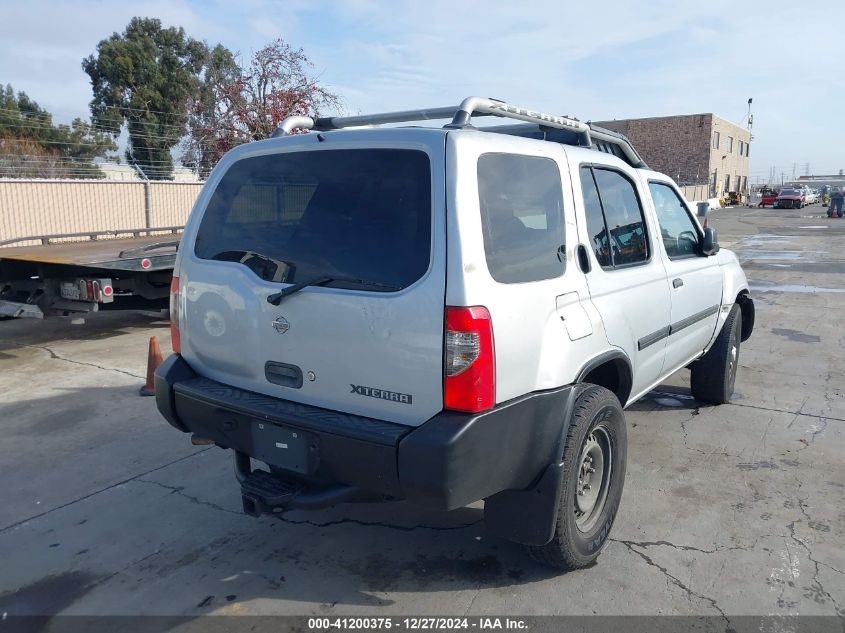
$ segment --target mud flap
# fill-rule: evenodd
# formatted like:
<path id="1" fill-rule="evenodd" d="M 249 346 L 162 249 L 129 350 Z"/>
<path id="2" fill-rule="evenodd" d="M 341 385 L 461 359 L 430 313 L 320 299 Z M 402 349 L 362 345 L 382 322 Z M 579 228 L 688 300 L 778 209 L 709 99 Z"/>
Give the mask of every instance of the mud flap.
<path id="1" fill-rule="evenodd" d="M 562 478 L 564 474 L 563 449 L 565 438 L 572 420 L 574 405 L 581 393 L 590 386 L 585 383 L 579 383 L 574 387 L 561 412 L 563 421 L 555 454 L 558 458 L 555 463 L 548 464 L 532 486 L 522 490 L 505 490 L 485 499 L 484 514 L 485 526 L 489 531 L 497 536 L 516 543 L 539 546 L 549 543 L 554 536 L 561 495 Z"/>
<path id="2" fill-rule="evenodd" d="M 484 509 L 484 518 L 486 529 L 495 535 L 510 541 L 527 545 L 546 545 L 554 536 L 556 519 L 560 501 L 560 490 L 563 474 L 563 463 L 548 465 L 535 485 L 525 490 L 506 490 L 486 499 Z"/>

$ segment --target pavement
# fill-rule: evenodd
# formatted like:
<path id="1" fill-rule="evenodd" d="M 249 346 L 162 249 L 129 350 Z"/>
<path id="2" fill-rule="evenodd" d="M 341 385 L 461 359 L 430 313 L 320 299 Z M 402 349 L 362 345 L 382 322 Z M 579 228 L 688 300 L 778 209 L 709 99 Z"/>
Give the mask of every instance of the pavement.
<path id="1" fill-rule="evenodd" d="M 741 615 L 845 615 L 845 359 L 842 352 L 845 315 L 845 220 L 827 219 L 818 205 L 795 211 L 740 208 L 715 211 L 710 217 L 723 245 L 736 250 L 749 276 L 758 311 L 754 335 L 742 348 L 734 402 L 714 408 L 691 398 L 685 369 L 628 409 L 629 446 L 626 488 L 610 541 L 594 567 L 562 575 L 535 564 L 516 546 L 485 533 L 480 505 L 446 513 L 429 512 L 403 503 L 348 505 L 309 513 L 294 511 L 257 519 L 242 515 L 230 454 L 215 447 L 195 446 L 158 416 L 153 399 L 137 396 L 144 379 L 148 337 L 159 336 L 166 354 L 170 335 L 159 313 L 100 313 L 75 326 L 65 320 L 0 322 L 0 546 L 0 613 L 49 615 L 360 614 L 510 614 L 703 615 L 726 620 Z"/>

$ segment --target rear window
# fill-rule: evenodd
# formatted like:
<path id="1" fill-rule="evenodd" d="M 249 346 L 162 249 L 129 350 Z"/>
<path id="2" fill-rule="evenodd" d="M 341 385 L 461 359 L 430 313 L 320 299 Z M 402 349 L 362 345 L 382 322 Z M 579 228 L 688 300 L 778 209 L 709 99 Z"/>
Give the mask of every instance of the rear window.
<path id="1" fill-rule="evenodd" d="M 274 154 L 240 160 L 231 166 L 219 183 L 202 218 L 195 244 L 195 254 L 204 259 L 241 262 L 264 280 L 289 283 L 303 282 L 321 277 L 344 278 L 329 284 L 341 287 L 359 287 L 353 280 L 362 280 L 360 288 L 379 292 L 402 289 L 420 279 L 429 267 L 431 227 L 431 172 L 428 154 L 417 150 L 387 149 L 358 149 L 354 150 L 329 150 Z"/>
<path id="2" fill-rule="evenodd" d="M 500 283 L 515 283 L 536 281 L 558 277 L 564 273 L 565 255 L 565 237 L 562 192 L 559 169 L 556 162 L 546 158 L 512 154 L 491 153 L 479 156 L 477 168 L 479 193 L 486 261 L 492 277 Z"/>

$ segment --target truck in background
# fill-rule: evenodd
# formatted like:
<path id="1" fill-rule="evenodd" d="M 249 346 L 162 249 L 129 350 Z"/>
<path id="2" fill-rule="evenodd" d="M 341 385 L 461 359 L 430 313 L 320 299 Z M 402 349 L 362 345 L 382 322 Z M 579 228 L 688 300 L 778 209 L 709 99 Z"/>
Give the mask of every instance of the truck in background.
<path id="1" fill-rule="evenodd" d="M 0 241 L 0 265 L 0 317 L 15 318 L 41 318 L 58 315 L 81 315 L 103 309 L 167 309 L 170 284 L 182 226 L 154 229 L 143 229 L 35 236 L 29 236 Z M 14 246 L 20 243 L 30 243 L 41 242 L 34 246 Z"/>
<path id="2" fill-rule="evenodd" d="M 167 308 L 170 281 L 183 226 L 203 184 L 199 181 L 156 181 L 0 178 L 0 318 L 42 318 L 55 315 L 79 316 L 102 309 L 148 309 Z"/>

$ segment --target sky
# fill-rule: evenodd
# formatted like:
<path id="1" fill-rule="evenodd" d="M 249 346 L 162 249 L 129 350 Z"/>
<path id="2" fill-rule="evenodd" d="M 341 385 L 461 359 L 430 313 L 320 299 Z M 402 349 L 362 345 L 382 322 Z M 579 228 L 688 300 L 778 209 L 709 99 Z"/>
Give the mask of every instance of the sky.
<path id="1" fill-rule="evenodd" d="M 812 0 L 799 3 L 776 0 L 652 0 L 648 2 L 598 0 L 588 3 L 563 0 L 484 1 L 470 0 L 240 0 L 236 2 L 185 0 L 26 0 L 0 0 L 0 82 L 24 91 L 63 123 L 87 114 L 92 89 L 80 61 L 95 50 L 99 41 L 123 29 L 133 16 L 157 17 L 167 26 L 182 26 L 191 37 L 222 45 L 245 56 L 278 37 L 306 52 L 323 84 L 342 97 L 345 115 L 455 104 L 473 93 L 548 112 L 596 120 L 710 112 L 744 126 L 749 98 L 754 98 L 750 182 L 765 181 L 774 166 L 776 175 L 831 174 L 845 168 L 845 2 Z"/>

